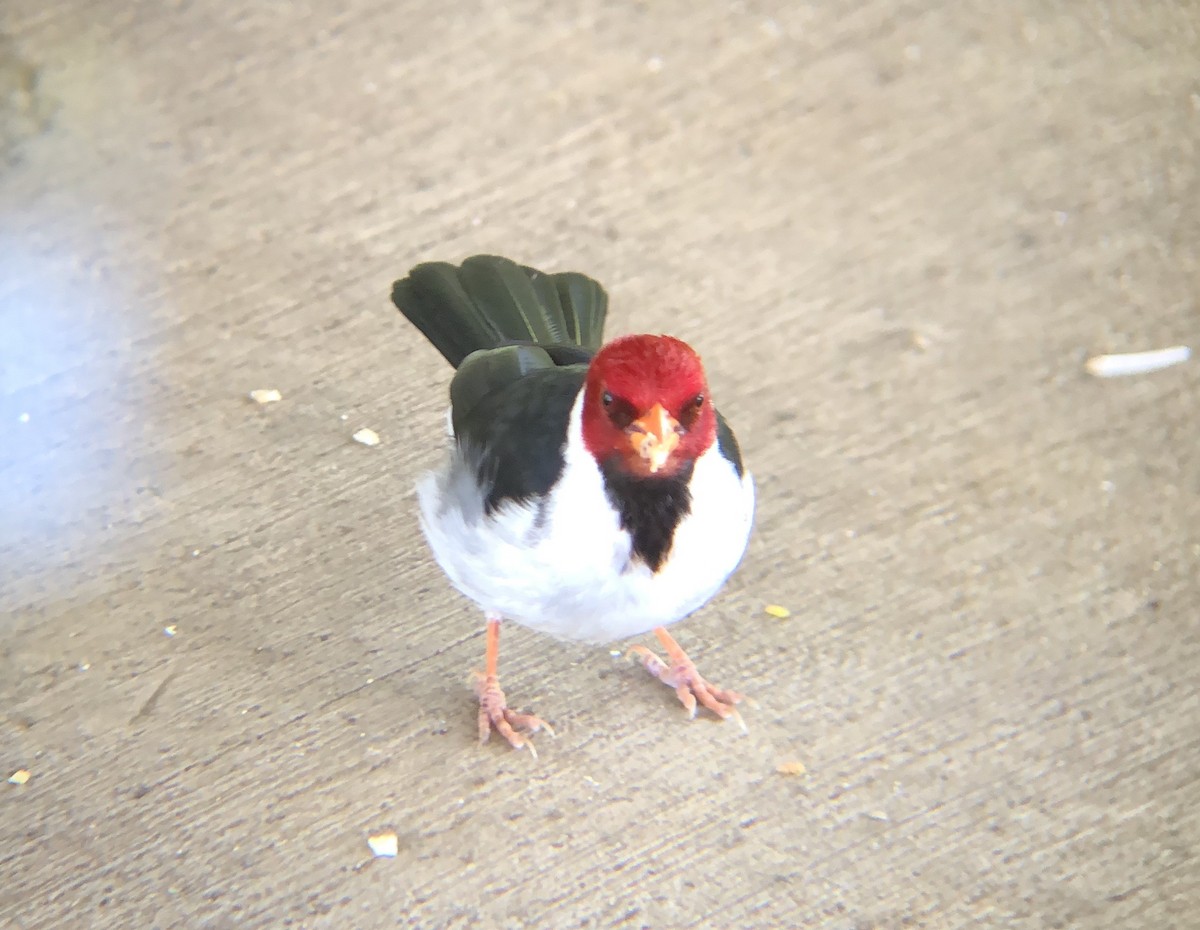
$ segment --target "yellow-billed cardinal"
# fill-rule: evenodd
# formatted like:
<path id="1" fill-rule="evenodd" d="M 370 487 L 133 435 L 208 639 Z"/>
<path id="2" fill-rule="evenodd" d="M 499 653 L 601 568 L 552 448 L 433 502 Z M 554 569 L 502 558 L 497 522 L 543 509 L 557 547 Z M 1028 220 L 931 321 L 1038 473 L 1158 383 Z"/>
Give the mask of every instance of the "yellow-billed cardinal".
<path id="1" fill-rule="evenodd" d="M 418 489 L 423 531 L 437 561 L 456 588 L 484 609 L 487 622 L 486 670 L 478 678 L 479 734 L 486 741 L 494 727 L 514 748 L 533 747 L 526 734 L 548 726 L 538 718 L 508 709 L 497 675 L 499 626 L 502 618 L 565 638 L 607 642 L 654 631 L 667 653 L 665 662 L 644 646 L 632 647 L 650 672 L 673 688 L 692 716 L 698 702 L 721 717 L 735 716 L 740 695 L 708 684 L 665 628 L 701 607 L 717 592 L 743 556 L 753 520 L 754 486 L 730 429 L 713 405 L 700 358 L 686 343 L 668 336 L 632 334 L 601 345 L 608 298 L 598 282 L 578 273 L 546 274 L 499 257 L 475 256 L 458 265 L 423 263 L 393 285 L 392 301 L 457 370 L 450 387 L 453 446 L 446 467 L 424 479 Z"/>

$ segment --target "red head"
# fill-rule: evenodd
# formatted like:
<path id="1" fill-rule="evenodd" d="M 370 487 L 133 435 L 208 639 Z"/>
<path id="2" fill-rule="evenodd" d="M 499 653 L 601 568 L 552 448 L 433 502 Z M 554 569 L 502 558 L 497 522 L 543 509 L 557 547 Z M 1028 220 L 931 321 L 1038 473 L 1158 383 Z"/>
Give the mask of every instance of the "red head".
<path id="1" fill-rule="evenodd" d="M 700 358 L 686 343 L 669 336 L 637 335 L 618 338 L 604 346 L 592 360 L 588 370 L 582 412 L 582 428 L 585 445 L 599 463 L 611 461 L 627 474 L 645 477 L 674 475 L 710 447 L 716 435 L 716 420 Z"/>

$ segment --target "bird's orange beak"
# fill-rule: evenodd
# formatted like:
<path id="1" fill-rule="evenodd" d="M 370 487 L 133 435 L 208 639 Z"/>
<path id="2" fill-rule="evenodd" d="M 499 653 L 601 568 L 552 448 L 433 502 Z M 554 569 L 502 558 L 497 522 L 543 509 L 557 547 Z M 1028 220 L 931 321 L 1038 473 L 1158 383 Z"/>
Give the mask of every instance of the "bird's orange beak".
<path id="1" fill-rule="evenodd" d="M 645 461 L 650 472 L 655 473 L 662 468 L 679 443 L 679 423 L 657 402 L 644 416 L 634 421 L 627 429 L 630 443 L 634 451 Z"/>

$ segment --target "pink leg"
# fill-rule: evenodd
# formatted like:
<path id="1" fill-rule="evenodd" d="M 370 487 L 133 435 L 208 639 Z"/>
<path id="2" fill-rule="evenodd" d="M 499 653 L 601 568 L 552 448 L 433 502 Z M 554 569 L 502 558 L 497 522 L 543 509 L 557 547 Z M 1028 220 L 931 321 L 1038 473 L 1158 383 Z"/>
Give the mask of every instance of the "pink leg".
<path id="1" fill-rule="evenodd" d="M 515 731 L 520 730 L 530 734 L 544 728 L 553 737 L 554 731 L 548 724 L 536 716 L 518 713 L 509 709 L 498 681 L 498 648 L 501 617 L 487 614 L 486 672 L 478 673 L 475 688 L 479 703 L 478 721 L 480 742 L 487 742 L 493 729 L 506 739 L 512 747 L 517 749 L 528 748 L 535 759 L 537 754 L 533 744 L 528 735 L 522 735 Z"/>
<path id="2" fill-rule="evenodd" d="M 735 706 L 744 699 L 736 692 L 718 688 L 705 680 L 699 673 L 694 664 L 665 628 L 659 627 L 653 630 L 665 650 L 668 662 L 662 659 L 650 649 L 641 645 L 631 647 L 627 654 L 637 655 L 650 673 L 675 690 L 678 698 L 693 719 L 699 703 L 723 719 L 733 717 L 745 731 L 745 724 Z"/>

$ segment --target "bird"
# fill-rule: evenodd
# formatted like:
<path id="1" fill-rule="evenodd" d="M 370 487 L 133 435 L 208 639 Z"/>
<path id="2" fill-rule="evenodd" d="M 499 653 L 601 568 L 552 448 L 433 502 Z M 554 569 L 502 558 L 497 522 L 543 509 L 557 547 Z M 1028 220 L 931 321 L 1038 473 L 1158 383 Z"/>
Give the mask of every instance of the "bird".
<path id="1" fill-rule="evenodd" d="M 564 639 L 610 643 L 654 632 L 666 658 L 639 644 L 629 649 L 649 673 L 673 688 L 691 718 L 700 704 L 722 719 L 733 717 L 746 729 L 736 706 L 743 696 L 708 682 L 667 629 L 711 600 L 741 562 L 750 537 L 755 507 L 755 485 L 731 428 L 714 406 L 701 357 L 685 342 L 670 335 L 637 334 L 602 340 L 609 298 L 600 283 L 577 271 L 546 273 L 497 255 L 474 255 L 457 265 L 439 260 L 419 264 L 392 285 L 392 302 L 456 370 L 449 385 L 448 448 L 444 464 L 420 480 L 417 491 L 421 528 L 434 558 L 453 586 L 482 610 L 486 624 L 485 669 L 476 673 L 479 740 L 485 743 L 495 731 L 514 748 L 536 752 L 531 735 L 554 730 L 544 719 L 509 708 L 498 674 L 500 624 L 509 621 Z"/>

